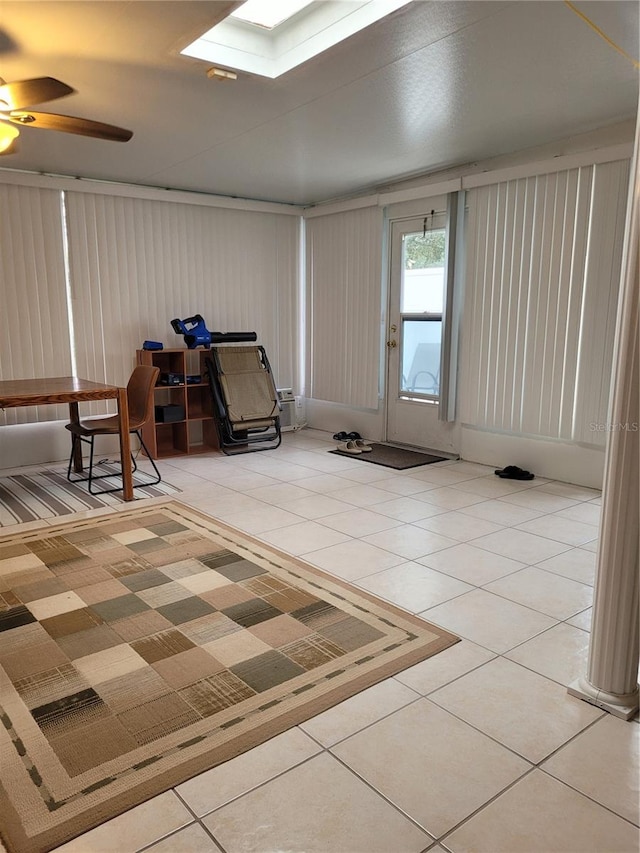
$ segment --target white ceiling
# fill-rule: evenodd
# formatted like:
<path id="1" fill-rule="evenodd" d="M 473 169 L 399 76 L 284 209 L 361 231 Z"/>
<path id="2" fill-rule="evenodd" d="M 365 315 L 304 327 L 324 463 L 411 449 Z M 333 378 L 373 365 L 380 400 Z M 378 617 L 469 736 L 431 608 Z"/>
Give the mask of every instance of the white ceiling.
<path id="1" fill-rule="evenodd" d="M 635 116 L 638 99 L 638 72 L 560 0 L 418 0 L 276 80 L 242 74 L 234 83 L 207 79 L 207 63 L 180 56 L 178 51 L 239 4 L 222 0 L 145 0 L 0 2 L 0 76 L 8 81 L 51 75 L 72 86 L 78 93 L 43 106 L 43 111 L 77 115 L 134 130 L 130 143 L 114 143 L 33 128 L 22 128 L 18 153 L 0 158 L 0 167 L 303 204 L 339 197 L 400 178 L 539 145 Z M 638 57 L 639 4 L 634 0 L 576 1 L 576 5 L 629 54 Z"/>

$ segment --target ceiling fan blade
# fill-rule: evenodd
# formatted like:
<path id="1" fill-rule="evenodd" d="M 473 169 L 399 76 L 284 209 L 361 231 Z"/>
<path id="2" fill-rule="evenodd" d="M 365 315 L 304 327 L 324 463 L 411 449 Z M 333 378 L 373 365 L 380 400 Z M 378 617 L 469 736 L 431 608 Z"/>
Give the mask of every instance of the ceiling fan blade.
<path id="1" fill-rule="evenodd" d="M 10 109 L 21 109 L 30 105 L 44 103 L 73 93 L 75 90 L 62 82 L 50 77 L 43 77 L 8 83 L 0 85 L 0 101 L 4 101 Z"/>
<path id="2" fill-rule="evenodd" d="M 127 142 L 133 136 L 133 132 L 119 127 L 83 118 L 46 113 L 28 111 L 30 112 L 11 113 L 7 118 L 13 123 L 20 125 L 59 131 L 113 141 Z"/>

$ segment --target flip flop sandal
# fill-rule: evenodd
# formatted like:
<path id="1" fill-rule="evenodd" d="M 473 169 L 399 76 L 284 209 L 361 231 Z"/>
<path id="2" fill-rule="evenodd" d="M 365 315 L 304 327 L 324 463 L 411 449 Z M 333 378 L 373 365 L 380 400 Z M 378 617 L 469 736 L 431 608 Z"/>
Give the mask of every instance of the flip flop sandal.
<path id="1" fill-rule="evenodd" d="M 355 441 L 349 440 L 345 442 L 338 445 L 337 449 L 341 452 L 352 455 L 357 455 L 362 453 L 362 449 L 356 446 Z"/>
<path id="2" fill-rule="evenodd" d="M 524 470 L 517 466 L 509 465 L 502 469 L 496 469 L 494 473 L 499 476 L 504 475 L 508 476 L 513 475 L 519 472 L 521 472 Z"/>
<path id="3" fill-rule="evenodd" d="M 534 480 L 534 474 L 524 470 L 519 469 L 515 472 L 511 473 L 499 473 L 498 475 L 501 479 L 526 480 Z"/>
<path id="4" fill-rule="evenodd" d="M 350 432 L 347 437 L 348 439 L 355 440 L 362 440 L 362 436 L 357 432 Z"/>
<path id="5" fill-rule="evenodd" d="M 355 442 L 356 447 L 360 448 L 362 452 L 372 452 L 372 447 L 369 443 L 365 441 L 360 439 L 356 439 Z"/>
<path id="6" fill-rule="evenodd" d="M 343 431 L 342 431 L 333 435 L 333 439 L 337 441 L 341 441 L 342 442 L 348 440 L 349 437 L 347 433 Z"/>

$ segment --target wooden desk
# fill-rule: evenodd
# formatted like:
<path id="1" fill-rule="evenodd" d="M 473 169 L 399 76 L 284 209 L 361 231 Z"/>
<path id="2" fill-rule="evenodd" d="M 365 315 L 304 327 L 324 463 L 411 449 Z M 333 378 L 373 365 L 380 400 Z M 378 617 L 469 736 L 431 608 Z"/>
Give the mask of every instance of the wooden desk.
<path id="1" fill-rule="evenodd" d="M 78 402 L 117 399 L 120 422 L 119 441 L 123 478 L 123 497 L 125 501 L 133 500 L 133 486 L 130 459 L 130 436 L 128 428 L 129 418 L 126 388 L 93 382 L 75 377 L 58 377 L 52 378 L 0 381 L 0 409 L 6 408 L 68 403 L 71 423 L 79 422 Z M 83 471 L 81 449 L 78 443 L 74 459 L 75 470 L 79 472 Z"/>

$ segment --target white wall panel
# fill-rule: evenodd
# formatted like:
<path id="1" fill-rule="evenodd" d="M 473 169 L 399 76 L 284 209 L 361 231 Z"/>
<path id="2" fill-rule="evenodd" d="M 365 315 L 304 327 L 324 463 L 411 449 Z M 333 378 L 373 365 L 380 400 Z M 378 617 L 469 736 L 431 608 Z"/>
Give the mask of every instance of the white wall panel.
<path id="1" fill-rule="evenodd" d="M 590 222 L 590 237 L 588 246 L 584 284 L 585 297 L 581 328 L 581 340 L 577 368 L 577 392 L 573 423 L 573 436 L 576 441 L 593 442 L 594 431 L 591 424 L 607 425 L 611 385 L 612 365 L 626 209 L 627 190 L 629 177 L 629 162 L 623 161 L 595 166 L 593 197 Z M 600 429 L 595 432 L 603 445 L 606 432 Z"/>
<path id="2" fill-rule="evenodd" d="M 276 216 L 275 220 L 276 238 L 275 270 L 276 274 L 276 310 L 273 349 L 267 350 L 270 361 L 279 387 L 291 388 L 299 393 L 303 390 L 297 385 L 300 378 L 300 343 L 305 331 L 300 327 L 300 292 L 301 288 L 300 253 L 301 219 L 288 216 Z"/>
<path id="3" fill-rule="evenodd" d="M 373 207 L 319 216 L 306 220 L 306 252 L 308 316 L 307 395 L 315 399 L 347 404 L 354 407 L 376 408 L 378 404 L 380 369 L 381 270 L 383 217 L 381 209 Z"/>
<path id="4" fill-rule="evenodd" d="M 606 417 L 628 177 L 628 161 L 618 161 L 507 181 L 468 191 L 469 219 L 466 298 L 460 384 L 461 422 L 497 431 L 601 444 L 605 438 L 590 426 Z"/>
<path id="5" fill-rule="evenodd" d="M 220 209 L 158 201 L 68 192 L 67 199 L 72 304 L 79 373 L 93 379 L 124 384 L 134 364 L 135 352 L 146 338 L 161 341 L 167 347 L 182 347 L 185 341 L 170 326 L 171 319 L 202 314 L 210 331 L 255 331 L 268 354 L 278 385 L 293 385 L 296 352 L 297 256 L 299 219 L 279 214 Z"/>
<path id="6" fill-rule="evenodd" d="M 68 328 L 60 194 L 56 190 L 6 185 L 0 185 L 0 379 L 5 380 L 72 375 Z M 0 424 L 12 424 L 68 418 L 68 406 L 44 406 L 9 409 L 0 413 Z"/>

